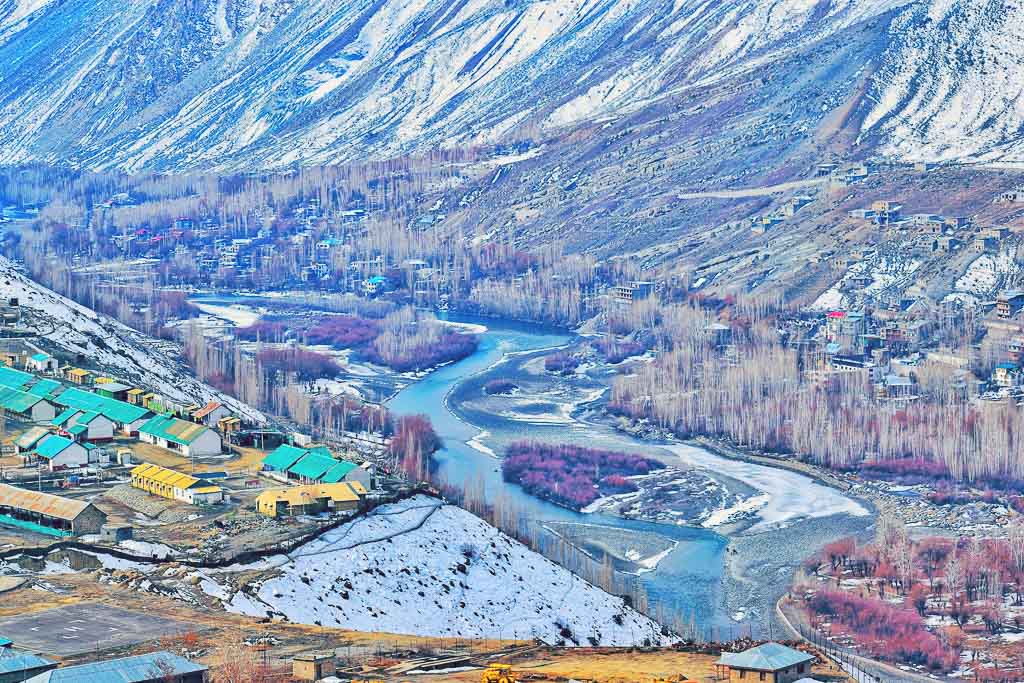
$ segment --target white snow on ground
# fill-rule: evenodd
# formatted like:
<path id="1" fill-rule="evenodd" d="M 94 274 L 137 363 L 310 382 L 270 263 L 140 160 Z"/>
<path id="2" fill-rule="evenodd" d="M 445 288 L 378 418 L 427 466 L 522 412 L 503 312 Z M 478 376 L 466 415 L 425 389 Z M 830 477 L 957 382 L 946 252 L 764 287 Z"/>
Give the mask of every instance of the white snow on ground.
<path id="1" fill-rule="evenodd" d="M 230 322 L 238 327 L 246 327 L 254 324 L 260 319 L 260 312 L 248 306 L 238 304 L 232 305 L 219 305 L 201 302 L 203 301 L 194 300 L 190 302 L 204 313 Z"/>
<path id="2" fill-rule="evenodd" d="M 701 524 L 706 528 L 716 527 L 734 520 L 748 513 L 759 510 L 771 500 L 768 494 L 757 495 L 740 501 L 733 506 L 716 510 L 709 515 Z"/>
<path id="3" fill-rule="evenodd" d="M 837 514 L 847 514 L 864 517 L 869 512 L 856 501 L 829 487 L 817 483 L 808 477 L 791 471 L 723 457 L 702 448 L 680 444 L 665 447 L 679 456 L 686 464 L 733 478 L 765 493 L 769 497 L 757 513 L 760 520 L 750 531 L 762 531 L 772 527 L 783 527 L 798 520 L 826 517 Z"/>
<path id="4" fill-rule="evenodd" d="M 290 621 L 357 630 L 435 636 L 497 637 L 587 644 L 591 642 L 618 646 L 667 641 L 654 621 L 626 607 L 620 598 L 609 595 L 534 552 L 469 513 L 424 495 L 380 508 L 370 515 L 350 522 L 305 545 L 280 567 L 279 574 L 250 591 L 236 593 L 226 606 L 230 611 L 264 617 L 268 611 L 284 614 Z"/>
<path id="5" fill-rule="evenodd" d="M 994 294 L 1007 276 L 1019 270 L 1012 251 L 1004 250 L 995 255 L 982 255 L 971 262 L 963 276 L 958 279 L 954 286 L 954 291 L 983 296 Z"/>
<path id="6" fill-rule="evenodd" d="M 17 272 L 9 259 L 0 257 L 0 299 L 18 298 L 22 311 L 22 327 L 39 335 L 33 342 L 56 355 L 84 355 L 86 367 L 95 367 L 120 379 L 155 392 L 169 399 L 201 404 L 214 400 L 223 403 L 235 413 L 254 421 L 262 422 L 266 419 L 259 411 L 226 395 L 199 381 L 188 371 L 180 357 L 180 350 L 176 345 L 156 340 L 57 294 Z"/>
<path id="7" fill-rule="evenodd" d="M 176 556 L 180 554 L 178 551 L 164 544 L 135 540 L 125 540 L 118 543 L 118 547 L 122 550 L 136 554 L 138 556 L 151 556 L 161 558 L 166 558 Z"/>

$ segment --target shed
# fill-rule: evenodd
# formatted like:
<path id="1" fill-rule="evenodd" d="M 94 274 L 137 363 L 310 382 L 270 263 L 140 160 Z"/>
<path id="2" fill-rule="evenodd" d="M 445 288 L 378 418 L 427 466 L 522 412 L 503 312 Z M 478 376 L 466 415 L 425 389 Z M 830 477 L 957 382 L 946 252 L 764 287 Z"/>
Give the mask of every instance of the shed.
<path id="1" fill-rule="evenodd" d="M 212 401 L 192 413 L 192 418 L 197 421 L 211 427 L 217 425 L 220 420 L 231 416 L 231 412 L 222 404 L 216 401 Z"/>
<path id="2" fill-rule="evenodd" d="M 33 451 L 40 440 L 52 433 L 46 427 L 40 426 L 36 426 L 29 429 L 14 440 L 15 449 L 18 454 L 21 454 Z"/>
<path id="3" fill-rule="evenodd" d="M 59 365 L 56 359 L 47 353 L 39 352 L 28 357 L 26 361 L 26 367 L 29 371 L 44 373 L 53 373 L 58 369 Z"/>
<path id="4" fill-rule="evenodd" d="M 0 523 L 6 524 L 48 535 L 61 536 L 99 533 L 102 526 L 106 521 L 106 515 L 90 503 L 70 499 L 41 492 L 31 491 L 0 483 Z"/>
<path id="5" fill-rule="evenodd" d="M 758 680 L 768 683 L 794 683 L 810 670 L 810 666 L 816 659 L 813 655 L 773 642 L 768 642 L 740 653 L 723 653 L 715 666 L 724 675 L 718 678 L 726 678 L 730 681 L 740 681 L 753 680 L 753 675 L 757 675 Z"/>

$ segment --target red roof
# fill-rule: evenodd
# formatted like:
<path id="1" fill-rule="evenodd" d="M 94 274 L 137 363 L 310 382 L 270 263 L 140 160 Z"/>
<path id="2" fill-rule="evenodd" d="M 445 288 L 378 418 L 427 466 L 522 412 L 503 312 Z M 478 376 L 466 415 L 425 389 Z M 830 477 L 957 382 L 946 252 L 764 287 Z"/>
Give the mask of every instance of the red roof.
<path id="1" fill-rule="evenodd" d="M 828 313 L 828 317 L 831 318 L 842 318 L 846 316 L 845 312 L 841 311 L 833 311 Z"/>

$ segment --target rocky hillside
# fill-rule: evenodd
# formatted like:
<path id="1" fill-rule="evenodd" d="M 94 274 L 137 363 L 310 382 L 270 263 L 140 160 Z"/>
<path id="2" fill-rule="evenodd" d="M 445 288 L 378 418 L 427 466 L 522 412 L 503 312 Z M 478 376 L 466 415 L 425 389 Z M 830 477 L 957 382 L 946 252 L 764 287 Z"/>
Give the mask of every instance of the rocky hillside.
<path id="1" fill-rule="evenodd" d="M 924 0 L 649 0 L 361 0 L 339 3 L 328 0 L 133 0 L 124 4 L 87 0 L 0 0 L 0 162 L 67 161 L 95 168 L 155 169 L 284 167 L 296 163 L 324 163 L 461 144 L 566 135 L 596 125 L 609 146 L 623 130 L 612 122 L 634 117 L 658 122 L 649 135 L 667 143 L 710 128 L 681 163 L 703 167 L 691 179 L 737 154 L 740 167 L 768 158 L 777 170 L 800 148 L 829 143 L 838 131 L 903 157 L 1014 159 L 1024 112 L 1020 104 L 1024 6 L 1019 2 Z"/>
<path id="2" fill-rule="evenodd" d="M 217 400 L 230 406 L 235 413 L 259 421 L 265 419 L 261 413 L 197 380 L 181 361 L 180 350 L 175 344 L 154 339 L 55 293 L 19 273 L 8 259 L 0 257 L 0 301 L 18 298 L 22 317 L 18 330 L 32 334 L 28 340 L 67 362 L 79 362 L 88 367 L 98 369 L 174 400 L 187 401 L 202 404 L 210 400 Z"/>

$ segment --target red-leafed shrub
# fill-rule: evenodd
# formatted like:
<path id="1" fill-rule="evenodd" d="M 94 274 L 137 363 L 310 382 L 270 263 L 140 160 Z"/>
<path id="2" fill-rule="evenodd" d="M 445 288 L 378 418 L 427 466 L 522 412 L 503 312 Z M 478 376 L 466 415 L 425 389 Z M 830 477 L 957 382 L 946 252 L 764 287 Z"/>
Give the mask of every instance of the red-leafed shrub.
<path id="1" fill-rule="evenodd" d="M 354 316 L 340 315 L 325 318 L 306 332 L 306 341 L 311 344 L 321 344 L 328 345 L 338 348 L 353 348 L 360 347 L 374 340 L 380 334 L 380 327 L 376 321 Z"/>
<path id="2" fill-rule="evenodd" d="M 504 481 L 519 484 L 528 493 L 574 509 L 581 509 L 604 495 L 636 490 L 636 484 L 625 477 L 644 474 L 665 467 L 662 463 L 639 455 L 567 445 L 553 445 L 519 441 L 509 446 L 502 467 Z"/>
<path id="3" fill-rule="evenodd" d="M 920 614 L 876 599 L 865 598 L 839 591 L 820 590 L 808 602 L 808 606 L 815 614 L 826 616 L 850 629 L 861 644 L 874 656 L 896 662 L 923 665 L 937 671 L 950 669 L 958 663 L 959 654 L 926 628 Z"/>
<path id="4" fill-rule="evenodd" d="M 289 328 L 287 324 L 279 321 L 265 320 L 261 319 L 251 325 L 237 328 L 234 334 L 240 339 L 250 341 L 260 340 L 266 342 L 277 342 L 283 340 L 285 335 Z"/>
<path id="5" fill-rule="evenodd" d="M 546 371 L 566 375 L 573 373 L 578 367 L 580 363 L 578 358 L 568 353 L 562 352 L 558 352 L 545 357 L 544 367 Z"/>

